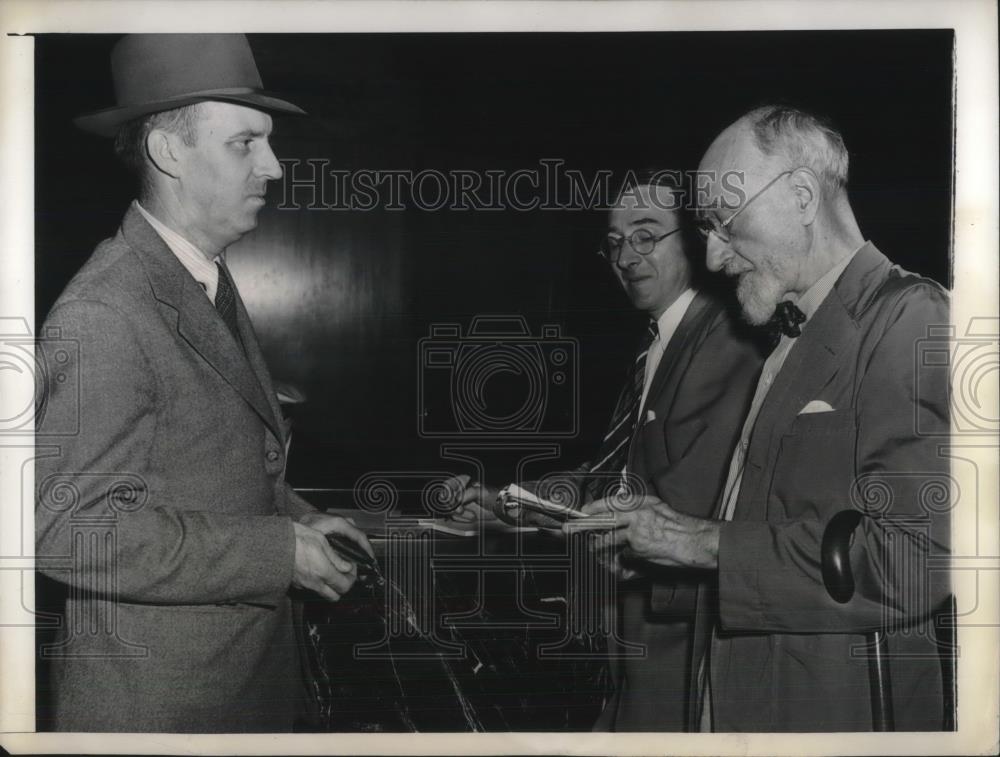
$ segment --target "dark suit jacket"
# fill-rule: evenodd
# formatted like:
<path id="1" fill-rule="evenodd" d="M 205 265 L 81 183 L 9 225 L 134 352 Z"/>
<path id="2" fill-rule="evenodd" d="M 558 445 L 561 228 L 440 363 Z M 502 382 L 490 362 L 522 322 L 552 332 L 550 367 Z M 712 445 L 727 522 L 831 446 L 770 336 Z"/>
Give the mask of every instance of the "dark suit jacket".
<path id="1" fill-rule="evenodd" d="M 295 545 L 291 517 L 312 509 L 283 481 L 284 434 L 270 378 L 243 303 L 238 301 L 238 327 L 246 349 L 245 357 L 206 295 L 137 210 L 130 207 L 116 236 L 102 243 L 61 295 L 46 320 L 39 352 L 51 370 L 38 416 L 36 549 L 53 578 L 71 585 L 60 645 L 47 654 L 52 657 L 54 728 L 84 731 L 218 731 L 289 730 L 302 685 L 287 593 L 292 576 Z M 120 498 L 122 482 L 134 488 L 135 497 Z M 59 381 L 57 373 L 79 379 Z"/>
<path id="2" fill-rule="evenodd" d="M 924 563 L 948 556 L 949 543 L 949 462 L 940 448 L 949 430 L 949 401 L 946 371 L 918 371 L 918 349 L 930 326 L 949 324 L 948 296 L 938 284 L 895 267 L 872 244 L 861 248 L 795 343 L 764 402 L 753 431 L 733 522 L 722 525 L 717 600 L 702 592 L 698 620 L 717 618 L 720 631 L 710 650 L 711 686 L 715 731 L 843 731 L 871 729 L 867 664 L 862 651 L 866 632 L 887 624 L 896 626 L 888 641 L 897 730 L 941 729 L 941 676 L 928 615 L 949 591 L 944 566 Z M 819 564 L 822 533 L 832 514 L 854 506 L 868 514 L 855 534 L 851 560 L 858 585 L 855 597 L 844 606 L 833 602 L 824 587 Z M 833 411 L 800 413 L 812 401 L 825 402 Z"/>
<path id="3" fill-rule="evenodd" d="M 656 368 L 630 449 L 627 468 L 649 492 L 684 512 L 701 517 L 710 516 L 724 482 L 730 453 L 734 447 L 751 399 L 762 360 L 758 346 L 747 338 L 747 332 L 716 298 L 700 292 L 690 305 Z M 622 623 L 618 642 L 611 645 L 616 692 L 598 721 L 597 728 L 621 731 L 680 731 L 685 729 L 695 587 L 704 577 L 695 572 L 665 569 L 647 564 L 640 567 L 646 577 L 619 584 Z M 644 656 L 617 656 L 645 647 Z M 652 410 L 656 421 L 645 422 Z"/>

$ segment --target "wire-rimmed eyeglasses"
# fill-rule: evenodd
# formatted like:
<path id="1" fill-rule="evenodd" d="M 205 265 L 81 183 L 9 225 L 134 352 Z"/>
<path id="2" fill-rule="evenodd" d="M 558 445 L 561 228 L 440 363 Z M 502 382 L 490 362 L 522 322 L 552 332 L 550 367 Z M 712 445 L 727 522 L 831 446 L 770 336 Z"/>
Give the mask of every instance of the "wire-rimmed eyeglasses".
<path id="1" fill-rule="evenodd" d="M 783 172 L 767 183 L 724 220 L 720 222 L 713 216 L 699 214 L 695 221 L 695 225 L 703 238 L 707 240 L 711 233 L 724 243 L 730 243 L 729 227 L 737 216 L 738 216 L 768 189 L 782 178 L 793 173 L 794 168 Z"/>
<path id="2" fill-rule="evenodd" d="M 662 240 L 680 231 L 681 226 L 658 236 L 647 229 L 641 228 L 634 231 L 629 235 L 608 234 L 602 241 L 597 254 L 612 263 L 618 261 L 623 245 L 627 242 L 636 253 L 643 256 L 649 255 Z"/>

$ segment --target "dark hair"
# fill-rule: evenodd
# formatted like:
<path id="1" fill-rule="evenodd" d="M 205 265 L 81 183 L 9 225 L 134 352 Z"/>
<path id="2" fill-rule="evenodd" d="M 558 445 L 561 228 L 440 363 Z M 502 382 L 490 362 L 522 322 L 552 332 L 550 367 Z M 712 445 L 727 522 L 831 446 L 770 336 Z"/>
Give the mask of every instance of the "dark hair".
<path id="1" fill-rule="evenodd" d="M 695 288 L 702 288 L 710 276 L 706 266 L 704 241 L 696 228 L 694 211 L 689 200 L 692 196 L 687 182 L 689 173 L 683 169 L 671 169 L 655 166 L 649 166 L 639 169 L 628 169 L 618 182 L 619 190 L 615 199 L 615 205 L 629 192 L 640 186 L 668 188 L 676 199 L 676 207 L 668 208 L 674 212 L 681 229 L 682 247 L 689 263 L 691 282 Z"/>
<path id="2" fill-rule="evenodd" d="M 139 187 L 140 198 L 147 196 L 151 187 L 146 140 L 153 129 L 162 129 L 179 136 L 186 145 L 193 146 L 196 142 L 196 125 L 200 115 L 200 102 L 183 107 L 141 116 L 126 122 L 119 129 L 114 141 L 114 150 L 116 155 L 137 180 Z"/>

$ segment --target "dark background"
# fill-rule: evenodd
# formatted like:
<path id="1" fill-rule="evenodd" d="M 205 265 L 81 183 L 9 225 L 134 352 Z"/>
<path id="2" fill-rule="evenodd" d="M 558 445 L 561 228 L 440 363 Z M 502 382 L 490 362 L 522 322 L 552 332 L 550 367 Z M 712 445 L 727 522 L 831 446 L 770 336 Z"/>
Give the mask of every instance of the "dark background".
<path id="1" fill-rule="evenodd" d="M 715 133 L 755 104 L 777 99 L 824 113 L 840 127 L 851 155 L 851 197 L 864 234 L 895 262 L 949 285 L 952 212 L 953 91 L 951 30 L 877 32 L 249 35 L 265 85 L 307 109 L 310 119 L 278 118 L 273 143 L 279 158 L 325 158 L 337 169 L 535 169 L 542 158 L 555 158 L 582 172 L 653 165 L 692 169 Z M 575 435 L 559 439 L 562 465 L 573 465 L 591 454 L 608 416 L 641 323 L 605 265 L 594 253 L 603 225 L 602 213 L 582 211 L 383 211 L 277 210 L 282 188 L 274 184 L 258 230 L 230 249 L 230 262 L 276 379 L 297 385 L 309 398 L 296 412 L 296 437 L 288 475 L 296 486 L 347 488 L 369 470 L 463 470 L 461 463 L 441 461 L 440 440 L 420 438 L 418 341 L 434 323 L 458 323 L 466 333 L 473 315 L 519 314 L 536 335 L 544 324 L 557 324 L 563 337 L 578 340 L 579 408 Z M 72 116 L 113 104 L 108 59 L 115 35 L 44 35 L 36 38 L 36 275 L 38 319 L 100 240 L 113 234 L 133 193 L 131 181 L 112 158 L 110 142 L 75 130 Z M 502 413 L 518 406 L 526 377 L 499 373 L 486 387 L 487 400 Z M 513 446 L 546 437 L 544 433 L 508 440 Z M 551 409 L 565 421 L 573 411 L 568 407 Z M 490 469 L 497 480 L 511 471 Z"/>

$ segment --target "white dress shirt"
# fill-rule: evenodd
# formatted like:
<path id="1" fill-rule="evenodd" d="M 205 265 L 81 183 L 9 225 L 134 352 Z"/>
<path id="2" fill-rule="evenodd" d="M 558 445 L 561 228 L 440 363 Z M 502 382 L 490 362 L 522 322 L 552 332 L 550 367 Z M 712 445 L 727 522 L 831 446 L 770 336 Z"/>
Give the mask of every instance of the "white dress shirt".
<path id="1" fill-rule="evenodd" d="M 221 254 L 210 260 L 193 244 L 182 236 L 165 225 L 143 208 L 138 201 L 134 201 L 135 207 L 163 240 L 184 267 L 202 287 L 209 299 L 214 305 L 218 282 L 219 271 L 215 261 L 222 260 Z"/>
<path id="2" fill-rule="evenodd" d="M 637 424 L 641 423 L 645 404 L 652 380 L 664 353 L 665 345 L 669 343 L 696 294 L 693 289 L 688 288 L 677 298 L 657 320 L 658 335 L 651 343 L 647 352 L 642 395 L 637 411 L 639 415 L 636 420 Z M 620 485 L 623 491 L 627 490 L 627 460 L 621 471 L 621 481 Z"/>
<path id="3" fill-rule="evenodd" d="M 651 382 L 664 353 L 665 346 L 670 340 L 676 331 L 683 317 L 695 296 L 695 291 L 689 287 L 677 298 L 657 320 L 658 336 L 651 344 L 647 354 L 644 378 L 643 390 L 640 403 L 640 411 L 644 407 Z"/>
<path id="4" fill-rule="evenodd" d="M 732 456 L 720 516 L 724 520 L 732 520 L 745 466 L 745 459 L 754 425 L 772 384 L 795 343 L 795 339 L 782 334 L 779 343 L 764 363 L 753 400 L 742 430 L 740 440 Z M 856 254 L 856 250 L 832 268 L 812 285 L 795 304 L 802 312 L 806 319 L 799 327 L 804 331 L 813 315 L 832 290 L 836 282 Z"/>

